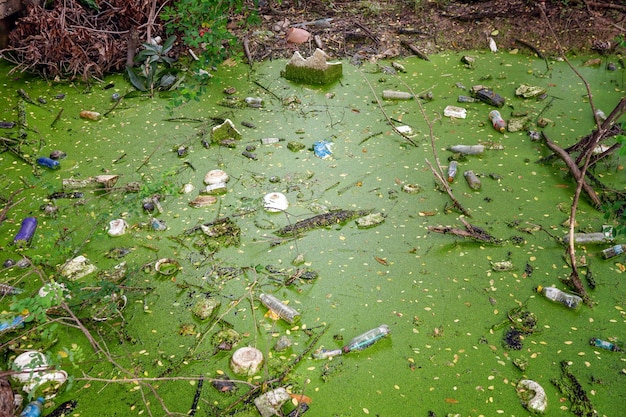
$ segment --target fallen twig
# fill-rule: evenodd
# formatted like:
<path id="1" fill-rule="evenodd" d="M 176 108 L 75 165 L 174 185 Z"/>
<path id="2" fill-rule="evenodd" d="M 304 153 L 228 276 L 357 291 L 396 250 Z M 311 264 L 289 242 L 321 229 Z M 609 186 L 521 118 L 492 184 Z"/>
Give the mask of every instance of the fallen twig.
<path id="1" fill-rule="evenodd" d="M 403 40 L 402 42 L 401 40 L 401 44 L 410 50 L 416 55 L 420 58 L 427 61 L 430 61 L 427 55 L 425 54 L 414 45 L 413 44 Z"/>
<path id="2" fill-rule="evenodd" d="M 481 228 L 470 224 L 462 217 L 458 218 L 464 225 L 465 229 L 461 229 L 450 226 L 428 226 L 428 230 L 438 233 L 447 234 L 451 234 L 484 242 L 496 244 L 501 244 L 502 240 L 496 238 Z"/>
<path id="3" fill-rule="evenodd" d="M 20 200 L 14 204 L 13 202 L 13 198 L 25 189 L 21 188 L 12 193 L 7 200 L 7 201 L 4 208 L 3 209 L 0 213 L 0 223 L 1 225 L 6 218 L 6 217 L 8 210 L 14 206 L 18 203 L 24 199 Z"/>

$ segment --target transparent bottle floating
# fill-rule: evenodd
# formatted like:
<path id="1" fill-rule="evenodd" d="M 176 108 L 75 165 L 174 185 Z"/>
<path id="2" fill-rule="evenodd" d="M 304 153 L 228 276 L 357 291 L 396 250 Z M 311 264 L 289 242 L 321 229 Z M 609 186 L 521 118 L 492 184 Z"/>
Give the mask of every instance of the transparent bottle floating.
<path id="1" fill-rule="evenodd" d="M 538 286 L 536 291 L 542 294 L 548 299 L 555 302 L 560 303 L 573 310 L 577 310 L 580 306 L 582 302 L 582 298 L 576 295 L 567 293 L 555 287 L 546 287 Z"/>
<path id="2" fill-rule="evenodd" d="M 273 312 L 281 318 L 291 324 L 300 319 L 300 313 L 293 308 L 283 303 L 275 297 L 269 294 L 261 294 L 259 298 L 263 305 Z"/>
<path id="3" fill-rule="evenodd" d="M 323 349 L 318 351 L 313 354 L 313 359 L 325 359 L 347 353 L 362 350 L 372 345 L 382 338 L 390 334 L 390 330 L 387 324 L 383 324 L 354 338 L 346 345 L 340 349 L 329 350 Z"/>
<path id="4" fill-rule="evenodd" d="M 458 165 L 457 161 L 452 160 L 454 161 L 450 161 L 447 172 L 447 177 L 448 175 L 447 181 L 451 184 L 454 180 L 458 171 Z"/>

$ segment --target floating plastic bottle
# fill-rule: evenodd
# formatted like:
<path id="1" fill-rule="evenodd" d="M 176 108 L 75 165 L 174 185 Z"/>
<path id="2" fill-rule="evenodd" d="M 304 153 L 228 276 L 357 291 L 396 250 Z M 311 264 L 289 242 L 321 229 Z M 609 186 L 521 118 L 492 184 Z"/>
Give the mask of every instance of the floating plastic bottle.
<path id="1" fill-rule="evenodd" d="M 352 339 L 347 345 L 342 348 L 342 351 L 345 353 L 363 350 L 364 349 L 372 345 L 377 341 L 386 336 L 390 334 L 390 330 L 387 324 L 383 324 L 375 328 L 370 330 Z"/>
<path id="2" fill-rule="evenodd" d="M 99 112 L 83 110 L 83 111 L 80 112 L 80 117 L 84 119 L 94 120 L 95 121 L 99 120 L 101 115 Z"/>
<path id="3" fill-rule="evenodd" d="M 413 98 L 414 97 L 411 93 L 407 92 L 398 91 L 390 90 L 383 90 L 382 95 L 383 99 L 388 100 L 409 100 Z"/>
<path id="4" fill-rule="evenodd" d="M 538 286 L 536 291 L 542 294 L 548 299 L 552 301 L 560 303 L 573 310 L 577 310 L 580 306 L 582 302 L 582 298 L 576 295 L 567 293 L 555 287 L 546 287 Z"/>
<path id="5" fill-rule="evenodd" d="M 300 313 L 296 310 L 289 306 L 283 303 L 275 297 L 269 294 L 261 294 L 259 298 L 263 305 L 279 316 L 281 318 L 291 324 L 300 319 Z"/>
<path id="6" fill-rule="evenodd" d="M 286 140 L 284 139 L 273 137 L 269 137 L 267 138 L 263 138 L 260 140 L 263 145 L 275 144 L 281 141 L 282 141 Z"/>
<path id="7" fill-rule="evenodd" d="M 489 113 L 489 117 L 491 121 L 494 128 L 495 129 L 502 133 L 506 132 L 506 123 L 498 110 L 493 110 Z"/>
<path id="8" fill-rule="evenodd" d="M 248 107 L 257 108 L 261 108 L 264 104 L 264 102 L 261 98 L 257 97 L 246 97 L 244 100 Z"/>
<path id="9" fill-rule="evenodd" d="M 35 233 L 37 226 L 37 219 L 34 217 L 25 217 L 22 222 L 20 229 L 14 238 L 13 241 L 14 244 L 29 244 L 33 237 Z"/>
<path id="10" fill-rule="evenodd" d="M 480 180 L 474 172 L 470 170 L 464 172 L 464 176 L 469 186 L 472 190 L 480 190 L 482 185 Z"/>
<path id="11" fill-rule="evenodd" d="M 20 417 L 38 417 L 42 415 L 43 407 L 45 399 L 43 397 L 39 397 L 35 400 L 27 404 L 20 415 Z"/>
<path id="12" fill-rule="evenodd" d="M 480 101 L 472 97 L 463 95 L 459 95 L 457 101 L 460 103 L 471 103 Z"/>
<path id="13" fill-rule="evenodd" d="M 603 250 L 602 249 L 602 254 L 605 260 L 619 255 L 625 252 L 626 252 L 626 244 L 619 244 Z"/>
<path id="14" fill-rule="evenodd" d="M 390 334 L 389 326 L 383 324 L 360 335 L 354 338 L 346 345 L 340 349 L 329 350 L 323 349 L 317 351 L 312 355 L 314 359 L 325 359 L 351 352 L 362 350 L 372 345 L 380 339 Z"/>
<path id="15" fill-rule="evenodd" d="M 483 153 L 485 148 L 484 145 L 454 145 L 449 147 L 449 150 L 453 152 L 458 153 L 469 155 L 476 155 L 481 154 Z"/>
<path id="16" fill-rule="evenodd" d="M 598 347 L 609 351 L 617 352 L 621 352 L 623 350 L 618 347 L 618 346 L 611 342 L 605 341 L 598 338 L 591 338 L 589 343 L 592 346 Z"/>
<path id="17" fill-rule="evenodd" d="M 581 245 L 588 244 L 593 244 L 610 243 L 614 240 L 612 234 L 608 234 L 603 232 L 598 232 L 594 233 L 574 233 L 574 240 L 575 244 Z M 565 242 L 569 242 L 569 233 L 565 237 Z"/>
<path id="18" fill-rule="evenodd" d="M 452 183 L 457 174 L 458 169 L 458 165 L 457 161 L 451 161 L 448 167 L 447 174 L 448 177 L 447 180 L 450 183 Z"/>
<path id="19" fill-rule="evenodd" d="M 55 169 L 59 168 L 60 164 L 59 161 L 46 157 L 41 157 L 36 160 L 37 164 L 46 168 L 51 169 Z"/>

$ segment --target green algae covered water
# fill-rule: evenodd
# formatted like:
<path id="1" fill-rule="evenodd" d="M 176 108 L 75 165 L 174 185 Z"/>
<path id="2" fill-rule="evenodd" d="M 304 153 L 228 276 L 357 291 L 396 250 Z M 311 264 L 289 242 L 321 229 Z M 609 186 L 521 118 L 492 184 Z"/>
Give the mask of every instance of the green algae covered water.
<path id="1" fill-rule="evenodd" d="M 30 259 L 32 266 L 2 268 L 1 282 L 24 289 L 24 294 L 2 298 L 3 313 L 31 314 L 25 329 L 2 334 L 5 370 L 23 349 L 43 350 L 71 379 L 47 405 L 48 409 L 67 400 L 78 400 L 72 416 L 187 415 L 198 393 L 195 415 L 259 415 L 251 400 L 280 385 L 311 400 L 308 416 L 529 416 L 515 390 L 519 380 L 530 379 L 544 387 L 548 416 L 572 416 L 577 405 L 557 388 L 565 361 L 599 416 L 619 416 L 623 407 L 625 355 L 589 345 L 593 337 L 625 345 L 624 255 L 605 260 L 599 254 L 609 244 L 578 247 L 578 255 L 584 255 L 596 287 L 588 291 L 596 305 L 573 311 L 543 298 L 534 290 L 538 285 L 565 288 L 560 281 L 570 275 L 563 247 L 554 237 L 563 237 L 575 186 L 562 162 L 536 163 L 550 152 L 524 131 L 499 133 L 490 125 L 488 104 L 456 102 L 475 84 L 487 85 L 507 100 L 500 112 L 507 121 L 515 114 L 532 126 L 541 118 L 547 119 L 544 134 L 564 148 L 590 132 L 594 123 L 583 84 L 563 62 L 549 62 L 522 55 L 472 53 L 476 63 L 471 69 L 461 62 L 462 54 L 442 54 L 425 61 L 410 58 L 401 62 L 408 72 L 391 75 L 372 64 L 357 68 L 344 62 L 342 80 L 323 88 L 293 84 L 280 77 L 283 60 L 259 64 L 251 72 L 245 64 L 219 67 L 199 100 L 175 106 L 166 98 L 126 97 L 117 106 L 110 96 L 132 91 L 121 75 L 90 85 L 48 82 L 2 71 L 0 120 L 17 122 L 22 105 L 27 126 L 23 137 L 17 127 L 1 130 L 4 152 L 0 154 L 3 218 L 0 228 L 1 261 Z M 464 229 L 458 211 L 447 209 L 451 200 L 437 188 L 429 163 L 448 167 L 451 145 L 479 145 L 486 151 L 460 159 L 451 191 L 472 217 L 465 219 L 503 242 L 481 243 L 428 230 L 429 225 Z M 624 94 L 624 71 L 582 66 L 587 58 L 571 58 L 592 87 L 595 105 L 608 114 Z M 298 236 L 278 237 L 276 230 L 333 210 L 379 212 L 385 221 L 371 228 L 359 228 L 352 214 L 346 222 L 307 228 Z M 57 310 L 43 315 L 37 292 L 50 279 L 66 284 L 72 296 L 67 301 L 77 320 Z M 353 338 L 385 323 L 391 333 L 363 350 L 320 360 L 311 357 L 315 351 L 341 349 Z M 251 376 L 236 376 L 229 364 L 234 349 L 254 346 L 265 355 L 261 371 Z M 204 175 L 213 168 L 225 171 L 230 179 L 214 204 L 196 208 L 190 205 L 204 188 Z M 626 185 L 622 162 L 615 156 L 597 165 L 594 173 L 607 185 L 623 192 Z M 229 118 L 242 135 L 235 148 L 204 144 L 213 126 Z M 577 218 L 580 232 L 600 232 L 603 225 L 618 225 L 582 200 Z M 257 297 L 269 293 L 301 313 L 293 325 L 271 316 Z M 98 271 L 73 281 L 63 276 L 59 266 L 82 254 Z M 12 242 L 24 217 L 38 217 L 38 227 L 29 246 L 17 248 Z M 235 87 L 237 97 L 262 97 L 263 108 L 222 107 L 226 87 Z M 120 176 L 113 187 L 63 188 L 64 180 L 84 180 L 102 175 Z M 263 209 L 264 195 L 282 192 L 290 202 L 286 212 L 270 213 Z M 433 95 L 431 100 L 409 101 L 381 100 L 383 89 Z M 58 149 L 67 154 L 56 171 L 39 167 L 34 161 Z M 524 84 L 546 89 L 546 100 L 516 98 L 515 89 Z M 202 321 L 192 312 L 208 297 L 219 306 Z M 237 382 L 234 393 L 212 387 L 211 380 L 226 375 Z M 314 142 L 331 141 L 332 157 L 321 160 L 312 150 Z M 129 227 L 121 237 L 108 235 L 110 221 L 122 219 Z M 447 105 L 465 108 L 465 119 L 442 116 Z M 477 175 L 482 188 L 473 191 L 462 176 L 469 169 Z M 407 140 L 393 131 L 388 122 L 410 127 Z M 49 198 L 58 192 L 82 192 L 82 198 Z M 101 113 L 99 121 L 80 118 L 84 110 Z M 274 346 L 284 336 L 292 344 L 279 352 Z M 20 105 L 20 88 L 34 100 Z M 281 407 L 284 415 L 294 408 L 296 399 Z M 158 274 L 155 264 L 173 267 Z M 425 118 L 433 125 L 434 147 Z M 282 139 L 266 146 L 264 138 Z M 207 380 L 197 392 L 199 378 Z"/>

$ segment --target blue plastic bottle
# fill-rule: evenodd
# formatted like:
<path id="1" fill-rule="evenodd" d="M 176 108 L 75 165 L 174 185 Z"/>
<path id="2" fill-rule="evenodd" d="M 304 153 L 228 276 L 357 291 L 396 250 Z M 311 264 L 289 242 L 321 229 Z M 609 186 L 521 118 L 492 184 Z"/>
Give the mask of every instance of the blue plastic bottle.
<path id="1" fill-rule="evenodd" d="M 20 415 L 20 417 L 39 417 L 42 415 L 44 399 L 43 397 L 39 397 L 35 400 L 27 404 Z"/>
<path id="2" fill-rule="evenodd" d="M 37 163 L 41 166 L 51 169 L 55 169 L 59 168 L 60 164 L 59 161 L 57 161 L 47 157 L 41 157 L 37 159 Z"/>

